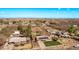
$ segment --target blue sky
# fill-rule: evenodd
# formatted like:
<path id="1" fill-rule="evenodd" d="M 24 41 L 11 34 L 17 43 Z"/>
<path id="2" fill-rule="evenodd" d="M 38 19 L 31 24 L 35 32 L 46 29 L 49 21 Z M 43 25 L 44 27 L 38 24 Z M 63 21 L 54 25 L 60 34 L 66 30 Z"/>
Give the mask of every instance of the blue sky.
<path id="1" fill-rule="evenodd" d="M 79 18 L 79 8 L 0 8 L 0 18 Z"/>

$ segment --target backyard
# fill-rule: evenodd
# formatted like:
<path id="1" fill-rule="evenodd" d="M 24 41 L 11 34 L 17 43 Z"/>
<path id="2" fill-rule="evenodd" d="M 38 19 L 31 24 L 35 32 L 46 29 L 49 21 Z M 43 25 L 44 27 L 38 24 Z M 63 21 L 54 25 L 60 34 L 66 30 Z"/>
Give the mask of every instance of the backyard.
<path id="1" fill-rule="evenodd" d="M 52 41 L 54 40 L 50 41 L 44 41 L 45 46 L 51 46 L 60 45 L 61 43 L 57 41 Z"/>

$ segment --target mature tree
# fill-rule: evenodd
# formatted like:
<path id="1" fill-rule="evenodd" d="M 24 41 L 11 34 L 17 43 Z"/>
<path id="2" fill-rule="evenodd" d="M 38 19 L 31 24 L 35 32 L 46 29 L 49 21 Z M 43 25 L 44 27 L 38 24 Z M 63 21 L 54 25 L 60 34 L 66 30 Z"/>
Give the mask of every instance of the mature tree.
<path id="1" fill-rule="evenodd" d="M 27 28 L 28 35 L 30 38 L 31 34 L 31 24 L 29 24 Z"/>
<path id="2" fill-rule="evenodd" d="M 13 21 L 13 24 L 16 24 L 17 22 L 18 21 Z"/>
<path id="3" fill-rule="evenodd" d="M 74 33 L 75 34 L 77 30 L 76 26 L 75 28 L 74 25 L 70 25 L 68 29 L 69 34 L 70 33 Z"/>
<path id="4" fill-rule="evenodd" d="M 0 24 L 3 24 L 4 21 L 1 19 L 0 20 Z"/>
<path id="5" fill-rule="evenodd" d="M 21 25 L 20 25 L 18 25 L 17 30 L 19 30 L 21 33 L 23 30 Z"/>
<path id="6" fill-rule="evenodd" d="M 22 34 L 25 36 L 26 36 L 30 37 L 31 35 L 31 25 L 29 21 L 29 25 L 26 27 L 22 27 L 20 24 L 17 28 L 21 33 Z"/>

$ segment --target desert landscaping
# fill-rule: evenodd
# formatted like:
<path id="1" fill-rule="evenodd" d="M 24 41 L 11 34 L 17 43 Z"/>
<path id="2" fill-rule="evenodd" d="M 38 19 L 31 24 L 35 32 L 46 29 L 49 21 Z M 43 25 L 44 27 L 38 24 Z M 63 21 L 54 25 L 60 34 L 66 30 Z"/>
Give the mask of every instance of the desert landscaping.
<path id="1" fill-rule="evenodd" d="M 44 18 L 1 18 L 0 21 L 0 50 L 78 50 L 79 48 L 79 19 L 62 19 L 64 18 L 60 19 Z"/>

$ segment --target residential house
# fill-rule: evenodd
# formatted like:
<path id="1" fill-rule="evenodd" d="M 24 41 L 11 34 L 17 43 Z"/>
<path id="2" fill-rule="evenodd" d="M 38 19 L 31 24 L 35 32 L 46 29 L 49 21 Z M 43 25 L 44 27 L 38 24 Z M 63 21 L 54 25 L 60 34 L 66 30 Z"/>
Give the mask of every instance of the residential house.
<path id="1" fill-rule="evenodd" d="M 36 39 L 39 40 L 46 40 L 44 41 L 49 40 L 49 36 L 44 35 L 42 36 L 37 36 Z"/>
<path id="2" fill-rule="evenodd" d="M 10 37 L 8 42 L 11 43 L 15 44 L 16 45 L 24 44 L 27 43 L 28 39 L 29 40 L 31 39 L 28 37 L 23 37 L 20 33 L 19 31 L 15 31 Z"/>

